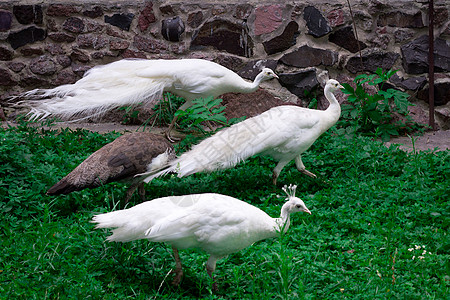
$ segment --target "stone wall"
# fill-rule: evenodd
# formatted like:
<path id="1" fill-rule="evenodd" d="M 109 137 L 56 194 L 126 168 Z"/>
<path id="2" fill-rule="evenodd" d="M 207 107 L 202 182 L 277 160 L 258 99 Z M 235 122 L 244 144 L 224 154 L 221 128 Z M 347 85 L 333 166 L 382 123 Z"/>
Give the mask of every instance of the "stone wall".
<path id="1" fill-rule="evenodd" d="M 14 0 L 0 3 L 0 100 L 27 90 L 39 87 L 49 87 L 76 82 L 90 67 L 125 58 L 172 58 L 193 57 L 213 60 L 237 72 L 244 77 L 252 80 L 261 64 L 274 69 L 280 74 L 279 87 L 281 98 L 294 95 L 304 98 L 304 90 L 313 90 L 319 87 L 320 75 L 327 71 L 329 76 L 348 83 L 360 72 L 374 72 L 378 66 L 385 69 L 394 68 L 400 70 L 392 80 L 392 84 L 411 93 L 425 105 L 427 101 L 428 1 L 374 0 L 351 1 L 358 40 L 356 38 L 350 11 L 345 0 L 331 1 L 262 1 L 94 1 L 48 1 Z M 435 57 L 437 118 L 441 120 L 449 110 L 450 92 L 450 53 L 449 0 L 435 0 Z"/>

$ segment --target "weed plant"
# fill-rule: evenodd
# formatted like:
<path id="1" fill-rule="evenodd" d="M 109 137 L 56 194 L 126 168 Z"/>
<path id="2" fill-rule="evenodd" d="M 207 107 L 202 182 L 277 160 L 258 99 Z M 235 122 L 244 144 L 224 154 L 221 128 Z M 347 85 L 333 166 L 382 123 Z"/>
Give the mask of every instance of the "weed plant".
<path id="1" fill-rule="evenodd" d="M 217 294 L 212 293 L 210 280 L 205 270 L 206 254 L 191 249 L 180 251 L 186 274 L 179 288 L 171 286 L 171 275 L 167 274 L 174 265 L 170 247 L 163 244 L 140 241 L 125 243 L 104 242 L 109 232 L 95 229 L 90 222 L 92 215 L 123 208 L 126 185 L 114 182 L 98 188 L 55 197 L 45 195 L 46 190 L 80 163 L 91 153 L 118 136 L 116 132 L 103 135 L 83 130 L 43 130 L 24 125 L 0 130 L 0 240 L 2 252 L 0 256 L 0 299 L 277 299 L 446 299 L 450 293 L 450 241 L 449 237 L 450 187 L 450 151 L 405 152 L 394 146 L 387 147 L 367 137 L 346 134 L 345 130 L 333 128 L 318 139 L 302 157 L 306 167 L 320 177 L 313 179 L 300 174 L 292 163 L 285 168 L 278 179 L 281 184 L 298 184 L 297 196 L 304 200 L 313 215 L 293 214 L 289 231 L 278 239 L 263 240 L 218 262 L 216 273 L 219 290 Z M 148 198 L 195 193 L 216 192 L 239 198 L 261 208 L 273 217 L 278 217 L 284 200 L 281 189 L 271 184 L 271 172 L 276 163 L 268 158 L 254 157 L 232 169 L 208 174 L 197 174 L 181 179 L 174 176 L 156 179 L 146 186 Z M 141 199 L 135 194 L 128 205 L 137 205 Z"/>

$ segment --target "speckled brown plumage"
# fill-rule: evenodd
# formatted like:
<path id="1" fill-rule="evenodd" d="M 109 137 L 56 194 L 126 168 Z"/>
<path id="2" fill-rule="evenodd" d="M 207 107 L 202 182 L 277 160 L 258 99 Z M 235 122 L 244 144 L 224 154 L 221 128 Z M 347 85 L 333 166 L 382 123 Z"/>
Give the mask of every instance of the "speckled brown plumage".
<path id="1" fill-rule="evenodd" d="M 175 156 L 173 146 L 165 137 L 145 132 L 136 132 L 123 135 L 98 150 L 91 155 L 66 176 L 48 190 L 47 195 L 53 195 L 68 194 L 74 191 L 79 191 L 88 188 L 94 188 L 110 182 L 125 180 L 132 183 L 127 193 L 127 202 L 140 183 L 140 179 L 135 179 L 134 175 L 141 173 L 146 172 L 153 159 L 159 155 L 168 151 L 168 159 L 173 159 Z"/>

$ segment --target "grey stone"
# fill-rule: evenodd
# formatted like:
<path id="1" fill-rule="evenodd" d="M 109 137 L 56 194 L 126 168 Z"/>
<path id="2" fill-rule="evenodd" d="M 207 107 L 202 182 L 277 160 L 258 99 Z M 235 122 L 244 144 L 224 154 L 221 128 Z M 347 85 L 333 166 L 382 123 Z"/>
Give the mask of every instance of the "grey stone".
<path id="1" fill-rule="evenodd" d="M 329 35 L 329 41 L 353 53 L 355 53 L 359 51 L 368 47 L 365 43 L 356 40 L 353 29 L 351 26 L 347 26 L 334 31 L 334 32 Z M 359 47 L 358 45 L 359 42 Z"/>
<path id="2" fill-rule="evenodd" d="M 65 68 L 71 65 L 72 61 L 70 57 L 66 55 L 57 55 L 56 57 L 56 61 L 64 68 Z"/>
<path id="3" fill-rule="evenodd" d="M 148 2 L 146 6 L 141 12 L 138 19 L 138 26 L 141 32 L 144 32 L 150 25 L 152 23 L 156 22 L 156 18 L 154 13 L 153 10 L 153 4 L 152 2 Z"/>
<path id="4" fill-rule="evenodd" d="M 71 54 L 70 57 L 72 60 L 73 61 L 78 61 L 84 63 L 89 62 L 90 60 L 90 58 L 88 54 L 84 51 L 74 48 L 76 49 L 73 49 Z"/>
<path id="5" fill-rule="evenodd" d="M 72 84 L 76 82 L 77 81 L 77 77 L 72 70 L 63 70 L 59 72 L 58 73 L 56 79 L 54 83 L 57 86 L 65 84 Z"/>
<path id="6" fill-rule="evenodd" d="M 402 63 L 406 72 L 410 74 L 419 74 L 428 72 L 429 67 L 428 60 L 428 35 L 424 35 L 406 44 L 401 47 L 402 57 Z M 434 44 L 434 67 L 436 72 L 450 72 L 450 42 L 440 38 L 436 38 Z"/>
<path id="7" fill-rule="evenodd" d="M 400 55 L 396 53 L 391 52 L 386 52 L 374 51 L 362 55 L 362 67 L 361 62 L 359 55 L 356 55 L 350 58 L 345 66 L 346 69 L 352 73 L 355 73 L 364 71 L 375 72 L 377 69 L 379 67 L 385 70 L 391 69 L 396 61 Z"/>
<path id="8" fill-rule="evenodd" d="M 248 19 L 248 18 L 252 12 L 253 8 L 253 5 L 249 4 L 240 4 L 236 6 L 236 7 L 234 15 L 235 18 L 244 20 Z"/>
<path id="9" fill-rule="evenodd" d="M 25 47 L 19 50 L 23 56 L 31 56 L 40 55 L 44 54 L 44 50 L 40 48 Z"/>
<path id="10" fill-rule="evenodd" d="M 124 50 L 128 48 L 130 46 L 130 42 L 129 42 L 125 40 L 117 39 L 113 39 L 115 40 L 110 40 L 109 45 L 110 50 Z"/>
<path id="11" fill-rule="evenodd" d="M 4 32 L 9 30 L 11 29 L 12 21 L 12 15 L 9 11 L 1 10 L 0 11 L 0 32 Z"/>
<path id="12" fill-rule="evenodd" d="M 131 24 L 132 21 L 134 17 L 134 14 L 130 13 L 124 14 L 126 13 L 121 13 L 123 14 L 115 14 L 111 16 L 109 16 L 105 15 L 104 20 L 105 18 L 105 22 L 117 27 L 123 30 L 128 31 L 129 31 Z"/>
<path id="13" fill-rule="evenodd" d="M 57 4 L 50 4 L 48 7 L 47 11 L 47 15 L 49 16 L 62 17 L 62 16 L 67 17 L 73 16 L 79 12 L 79 8 L 73 5 Z"/>
<path id="14" fill-rule="evenodd" d="M 190 50 L 202 50 L 208 47 L 213 47 L 219 50 L 222 50 L 232 54 L 249 57 L 253 55 L 253 41 L 250 36 L 246 34 L 247 28 L 240 24 L 236 24 L 226 20 L 218 19 L 206 23 L 199 29 L 194 32 L 191 43 Z"/>
<path id="15" fill-rule="evenodd" d="M 27 44 L 36 42 L 37 41 L 41 41 L 45 39 L 46 35 L 46 31 L 40 28 L 38 28 L 34 26 L 30 26 L 30 27 L 24 29 L 17 32 L 13 32 L 9 34 L 8 39 L 8 41 L 13 49 L 16 49 Z"/>
<path id="16" fill-rule="evenodd" d="M 32 59 L 29 66 L 31 71 L 35 74 L 40 75 L 51 75 L 55 73 L 57 69 L 56 66 L 55 62 L 48 56 L 45 55 Z"/>
<path id="17" fill-rule="evenodd" d="M 282 34 L 268 41 L 263 43 L 264 48 L 267 54 L 269 55 L 284 51 L 296 44 L 296 39 L 299 34 L 298 25 L 295 21 L 291 21 L 287 25 Z"/>
<path id="18" fill-rule="evenodd" d="M 280 61 L 285 64 L 296 67 L 304 68 L 308 67 L 321 65 L 330 66 L 334 64 L 338 61 L 338 54 L 332 51 L 323 49 L 313 48 L 305 45 L 292 52 L 288 53 L 281 57 Z"/>
<path id="19" fill-rule="evenodd" d="M 321 37 L 331 32 L 331 28 L 328 24 L 327 20 L 324 17 L 320 12 L 319 10 L 312 6 L 308 6 L 306 7 L 305 7 L 303 16 L 305 21 L 308 28 L 308 34 L 309 34 L 315 37 Z"/>
<path id="20" fill-rule="evenodd" d="M 18 6 L 13 6 L 13 12 L 17 20 L 20 24 L 25 24 L 25 25 L 33 23 L 38 24 L 42 24 L 43 18 L 43 14 L 42 9 L 40 5 L 16 5 Z"/>
<path id="21" fill-rule="evenodd" d="M 315 70 L 308 70 L 306 71 L 301 71 L 293 73 L 286 73 L 278 74 L 280 84 L 288 89 L 290 92 L 303 99 L 305 98 L 305 91 L 310 92 L 315 89 L 319 86 L 319 82 L 318 82 Z"/>
<path id="22" fill-rule="evenodd" d="M 161 29 L 161 33 L 164 39 L 168 40 L 169 41 L 176 42 L 180 41 L 181 36 L 184 32 L 185 31 L 185 27 L 184 23 L 179 16 L 176 16 L 176 17 L 165 19 L 162 22 Z"/>

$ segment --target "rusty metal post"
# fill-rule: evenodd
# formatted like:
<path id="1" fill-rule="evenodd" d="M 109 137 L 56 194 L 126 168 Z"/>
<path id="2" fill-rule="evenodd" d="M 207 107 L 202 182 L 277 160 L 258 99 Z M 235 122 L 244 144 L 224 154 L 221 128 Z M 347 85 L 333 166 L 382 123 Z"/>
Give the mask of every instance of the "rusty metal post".
<path id="1" fill-rule="evenodd" d="M 429 45 L 428 59 L 429 67 L 429 93 L 428 97 L 429 103 L 429 126 L 434 130 L 436 130 L 434 115 L 435 110 L 434 107 L 434 5 L 433 0 L 429 0 Z"/>

